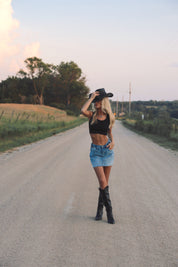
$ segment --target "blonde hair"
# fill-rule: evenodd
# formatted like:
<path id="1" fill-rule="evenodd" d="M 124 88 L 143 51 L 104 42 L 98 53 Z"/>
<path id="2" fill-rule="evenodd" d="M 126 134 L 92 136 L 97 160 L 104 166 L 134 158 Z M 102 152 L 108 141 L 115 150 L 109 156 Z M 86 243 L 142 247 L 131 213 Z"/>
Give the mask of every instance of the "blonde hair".
<path id="1" fill-rule="evenodd" d="M 112 111 L 110 103 L 108 97 L 106 97 L 102 99 L 101 104 L 101 109 L 104 113 L 109 115 L 110 123 L 109 128 L 110 130 L 113 125 L 114 125 L 115 119 L 115 117 Z M 91 124 L 94 124 L 96 122 L 97 118 L 97 113 L 95 109 L 93 110 L 95 110 L 92 121 L 91 120 Z"/>

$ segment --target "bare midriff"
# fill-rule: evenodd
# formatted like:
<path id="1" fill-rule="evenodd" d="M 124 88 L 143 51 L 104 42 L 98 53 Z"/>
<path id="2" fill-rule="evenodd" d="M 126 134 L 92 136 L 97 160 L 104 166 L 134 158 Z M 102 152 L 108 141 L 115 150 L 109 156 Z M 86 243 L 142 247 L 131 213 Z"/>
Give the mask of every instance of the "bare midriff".
<path id="1" fill-rule="evenodd" d="M 105 145 L 107 143 L 108 139 L 107 135 L 97 134 L 90 133 L 92 134 L 90 134 L 92 141 L 92 143 L 96 145 Z"/>

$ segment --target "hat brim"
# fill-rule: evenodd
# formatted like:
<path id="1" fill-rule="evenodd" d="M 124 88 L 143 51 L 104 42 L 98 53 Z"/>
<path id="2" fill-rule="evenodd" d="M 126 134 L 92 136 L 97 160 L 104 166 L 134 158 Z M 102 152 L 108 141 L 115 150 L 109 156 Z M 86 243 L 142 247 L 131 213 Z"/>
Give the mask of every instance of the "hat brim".
<path id="1" fill-rule="evenodd" d="M 108 94 L 96 96 L 92 102 L 93 103 L 100 101 L 106 97 L 111 97 L 114 95 L 111 93 L 106 93 Z M 89 98 L 91 98 L 92 92 L 90 95 L 89 93 Z"/>

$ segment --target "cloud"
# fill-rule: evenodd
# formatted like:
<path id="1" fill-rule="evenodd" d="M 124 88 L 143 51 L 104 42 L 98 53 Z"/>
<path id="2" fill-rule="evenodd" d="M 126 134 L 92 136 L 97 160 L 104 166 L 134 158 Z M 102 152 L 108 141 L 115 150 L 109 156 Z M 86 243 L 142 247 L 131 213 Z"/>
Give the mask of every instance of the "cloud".
<path id="1" fill-rule="evenodd" d="M 19 44 L 15 43 L 16 40 L 19 35 L 19 29 L 20 23 L 17 19 L 13 17 L 12 0 L 0 0 L 0 56 L 0 61 L 1 75 L 0 79 L 5 79 L 9 75 L 13 75 L 22 67 L 24 60 L 28 57 L 36 56 L 38 57 L 39 55 L 40 42 L 34 42 L 30 44 L 23 46 Z"/>
<path id="2" fill-rule="evenodd" d="M 17 46 L 12 44 L 13 40 L 15 37 L 15 29 L 19 27 L 19 22 L 15 19 L 12 16 L 13 11 L 11 5 L 11 0 L 0 0 L 0 34 L 1 38 L 0 47 L 0 63 L 8 56 L 12 56 L 18 52 L 18 48 Z"/>

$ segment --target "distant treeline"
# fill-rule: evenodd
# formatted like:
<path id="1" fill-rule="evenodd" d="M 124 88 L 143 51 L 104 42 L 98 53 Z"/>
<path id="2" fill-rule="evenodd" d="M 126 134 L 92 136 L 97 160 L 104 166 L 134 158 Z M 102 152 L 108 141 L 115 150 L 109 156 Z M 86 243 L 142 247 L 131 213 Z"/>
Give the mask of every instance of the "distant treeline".
<path id="1" fill-rule="evenodd" d="M 37 104 L 43 104 L 53 106 L 58 108 L 67 110 L 69 114 L 70 113 L 79 114 L 81 106 L 84 102 L 89 92 L 89 89 L 86 85 L 86 78 L 82 75 L 82 71 L 77 64 L 72 61 L 70 62 L 62 62 L 58 65 L 48 64 L 43 62 L 42 59 L 35 57 L 25 59 L 26 70 L 20 69 L 16 76 L 10 77 L 0 83 L 0 103 L 14 103 Z"/>
<path id="2" fill-rule="evenodd" d="M 133 129 L 137 130 L 141 132 L 155 135 L 168 138 L 168 140 L 175 142 L 175 146 L 177 149 L 178 137 L 178 100 L 172 101 L 154 101 L 135 101 L 131 103 L 131 109 L 129 115 L 129 103 L 127 102 L 123 103 L 119 103 L 118 107 L 119 113 L 121 113 L 124 120 L 123 123 L 129 127 Z M 113 109 L 116 109 L 116 102 L 112 103 Z"/>
<path id="3" fill-rule="evenodd" d="M 178 119 L 178 100 L 170 101 L 155 101 L 151 100 L 149 101 L 135 101 L 131 102 L 131 110 L 130 117 L 133 118 L 141 118 L 142 114 L 144 115 L 144 119 L 151 120 L 158 116 L 161 113 L 163 113 L 168 115 L 172 118 L 174 118 Z M 122 111 L 127 115 L 125 116 L 129 115 L 129 102 L 119 102 L 118 105 L 118 112 L 121 113 Z M 112 107 L 115 112 L 116 109 L 116 101 L 113 101 L 112 103 Z"/>

